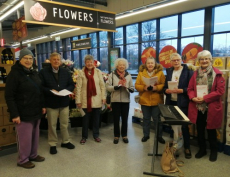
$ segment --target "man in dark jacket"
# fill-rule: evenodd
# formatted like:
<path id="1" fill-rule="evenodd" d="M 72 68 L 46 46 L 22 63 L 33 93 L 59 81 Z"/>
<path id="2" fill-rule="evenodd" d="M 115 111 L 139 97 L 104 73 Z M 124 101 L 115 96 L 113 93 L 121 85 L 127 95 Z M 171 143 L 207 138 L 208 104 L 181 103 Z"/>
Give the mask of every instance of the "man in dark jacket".
<path id="1" fill-rule="evenodd" d="M 45 102 L 47 110 L 48 126 L 48 142 L 50 146 L 50 154 L 57 154 L 56 146 L 58 141 L 56 130 L 57 120 L 59 116 L 61 134 L 62 136 L 62 142 L 61 147 L 70 149 L 74 149 L 76 147 L 71 143 L 70 143 L 68 130 L 69 114 L 69 96 L 58 96 L 50 91 L 58 92 L 65 89 L 71 92 L 74 90 L 74 84 L 70 74 L 65 68 L 60 67 L 61 63 L 61 56 L 57 53 L 52 53 L 50 56 L 50 60 L 51 66 L 43 69 L 40 72 L 40 77 L 42 81 L 43 90 L 45 97 Z"/>

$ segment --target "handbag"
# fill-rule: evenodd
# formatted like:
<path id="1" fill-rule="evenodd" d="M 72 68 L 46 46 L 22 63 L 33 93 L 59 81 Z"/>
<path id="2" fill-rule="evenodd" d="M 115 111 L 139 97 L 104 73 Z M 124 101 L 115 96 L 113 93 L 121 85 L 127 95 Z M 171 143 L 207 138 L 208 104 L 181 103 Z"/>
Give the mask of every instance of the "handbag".
<path id="1" fill-rule="evenodd" d="M 184 173 L 180 170 L 178 166 L 183 166 L 184 164 L 184 162 L 182 161 L 178 161 L 175 159 L 175 155 L 176 149 L 173 145 L 173 143 L 168 143 L 170 142 L 166 143 L 165 148 L 162 155 L 161 160 L 161 167 L 164 173 L 169 174 L 167 173 L 172 173 L 179 172 L 179 176 L 182 177 L 184 176 Z"/>
<path id="2" fill-rule="evenodd" d="M 106 98 L 106 104 L 111 104 L 111 92 L 108 92 Z M 113 71 L 112 73 L 112 87 L 113 85 Z"/>

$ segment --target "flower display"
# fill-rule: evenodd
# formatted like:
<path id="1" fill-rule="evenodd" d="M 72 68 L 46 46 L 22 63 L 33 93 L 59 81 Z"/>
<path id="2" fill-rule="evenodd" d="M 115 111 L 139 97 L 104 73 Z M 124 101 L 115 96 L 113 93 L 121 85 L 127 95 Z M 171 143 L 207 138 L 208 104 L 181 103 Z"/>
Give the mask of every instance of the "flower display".
<path id="1" fill-rule="evenodd" d="M 64 60 L 66 59 L 62 59 L 62 63 L 69 67 L 70 69 L 74 64 L 74 62 L 69 59 Z"/>

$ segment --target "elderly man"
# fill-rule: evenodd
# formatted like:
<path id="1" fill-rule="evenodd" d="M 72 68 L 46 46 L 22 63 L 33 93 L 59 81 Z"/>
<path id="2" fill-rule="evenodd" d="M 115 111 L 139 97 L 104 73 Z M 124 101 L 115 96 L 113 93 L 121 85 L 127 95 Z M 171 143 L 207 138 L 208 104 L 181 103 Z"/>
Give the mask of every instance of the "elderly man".
<path id="1" fill-rule="evenodd" d="M 50 154 L 56 154 L 57 152 L 56 146 L 58 141 L 56 130 L 57 120 L 59 116 L 61 134 L 62 138 L 62 142 L 61 147 L 70 149 L 74 149 L 76 147 L 70 142 L 68 130 L 69 108 L 69 96 L 58 96 L 50 91 L 58 92 L 64 89 L 69 90 L 71 93 L 74 89 L 74 84 L 71 77 L 70 73 L 64 68 L 60 67 L 61 63 L 61 56 L 57 53 L 52 53 L 50 56 L 50 60 L 51 66 L 43 69 L 40 71 L 40 75 L 42 82 L 43 89 L 45 97 L 45 102 L 47 110 L 48 126 L 48 142 L 50 146 Z"/>

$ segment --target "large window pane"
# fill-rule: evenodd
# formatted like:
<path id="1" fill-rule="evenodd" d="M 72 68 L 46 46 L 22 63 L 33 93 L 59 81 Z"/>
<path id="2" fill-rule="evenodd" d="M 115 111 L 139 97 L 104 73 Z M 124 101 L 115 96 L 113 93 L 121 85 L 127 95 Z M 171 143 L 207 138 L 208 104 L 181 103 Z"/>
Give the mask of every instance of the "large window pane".
<path id="1" fill-rule="evenodd" d="M 97 49 L 90 49 L 90 55 L 92 55 L 96 61 L 97 59 L 98 61 L 97 54 Z"/>
<path id="2" fill-rule="evenodd" d="M 177 39 L 173 39 L 175 40 L 166 40 L 160 41 L 159 51 L 160 53 L 161 49 L 167 45 L 171 45 L 172 46 L 177 50 Z"/>
<path id="3" fill-rule="evenodd" d="M 131 45 L 127 45 L 127 59 L 129 64 L 129 68 L 128 69 L 129 73 L 133 74 L 137 74 L 138 66 L 138 46 L 137 44 L 133 44 Z"/>
<path id="4" fill-rule="evenodd" d="M 73 42 L 75 40 L 78 40 L 78 36 L 74 36 L 73 38 Z"/>
<path id="5" fill-rule="evenodd" d="M 91 39 L 91 46 L 92 48 L 96 48 L 97 46 L 97 40 L 96 33 L 93 33 L 89 34 L 89 35 Z"/>
<path id="6" fill-rule="evenodd" d="M 127 36 L 126 43 L 133 43 L 138 42 L 138 24 L 133 24 L 135 25 L 131 25 L 127 26 L 126 30 Z"/>
<path id="7" fill-rule="evenodd" d="M 156 39 L 156 20 L 152 20 L 152 21 L 143 22 L 142 25 L 142 41 L 151 41 Z"/>
<path id="8" fill-rule="evenodd" d="M 104 72 L 108 73 L 108 49 L 106 48 L 100 48 L 100 60 L 101 64 L 100 69 Z"/>
<path id="9" fill-rule="evenodd" d="M 87 50 L 81 50 L 81 55 L 82 65 L 85 66 L 84 59 L 87 54 L 88 54 Z"/>
<path id="10" fill-rule="evenodd" d="M 173 16 L 165 18 L 160 19 L 160 37 L 161 39 L 172 38 L 177 37 L 178 25 L 178 16 L 176 15 L 177 16 Z"/>
<path id="11" fill-rule="evenodd" d="M 36 45 L 37 49 L 37 54 L 40 54 L 41 52 L 41 44 L 38 44 Z"/>
<path id="12" fill-rule="evenodd" d="M 120 48 L 120 56 L 117 57 L 122 58 L 124 57 L 123 52 L 123 46 L 115 46 L 115 48 Z"/>
<path id="13" fill-rule="evenodd" d="M 85 35 L 81 35 L 80 38 L 80 39 L 84 39 L 88 37 L 87 36 L 85 33 Z"/>
<path id="14" fill-rule="evenodd" d="M 73 56 L 74 64 L 74 68 L 75 68 L 79 69 L 80 67 L 79 55 L 79 51 L 77 50 L 75 51 L 73 51 Z"/>
<path id="15" fill-rule="evenodd" d="M 204 10 L 201 10 L 193 12 L 183 14 L 182 17 L 182 36 L 195 35 L 199 34 L 203 34 L 204 32 Z M 197 20 L 192 20 L 195 19 Z"/>
<path id="16" fill-rule="evenodd" d="M 66 39 L 66 45 L 64 47 L 66 48 L 64 50 L 68 51 L 71 50 L 71 43 L 70 38 L 66 38 L 65 41 Z"/>
<path id="17" fill-rule="evenodd" d="M 51 44 L 52 53 L 54 52 L 58 52 L 57 51 L 56 41 L 52 41 Z"/>
<path id="18" fill-rule="evenodd" d="M 57 42 L 58 47 L 58 51 L 59 53 L 63 52 L 63 49 L 62 40 L 58 41 Z"/>
<path id="19" fill-rule="evenodd" d="M 213 56 L 229 56 L 230 54 L 230 33 L 226 33 L 224 34 L 217 34 L 213 36 Z"/>
<path id="20" fill-rule="evenodd" d="M 214 32 L 227 31 L 229 31 L 230 29 L 230 12 L 229 14 L 230 5 L 225 5 L 223 6 L 215 7 L 214 10 L 215 11 L 214 16 Z"/>
<path id="21" fill-rule="evenodd" d="M 116 28 L 117 32 L 114 33 L 114 37 L 115 43 L 114 41 L 115 45 L 118 45 L 123 44 L 123 27 Z"/>
<path id="22" fill-rule="evenodd" d="M 71 51 L 66 51 L 66 59 L 67 59 L 71 60 Z"/>
<path id="23" fill-rule="evenodd" d="M 151 47 L 156 48 L 156 42 L 155 41 L 153 42 L 148 42 L 142 43 L 142 51 L 146 48 Z"/>
<path id="24" fill-rule="evenodd" d="M 99 32 L 99 39 L 100 43 L 99 41 L 100 47 L 104 47 L 108 45 L 107 43 L 108 43 L 107 35 L 107 31 L 103 31 Z"/>
<path id="25" fill-rule="evenodd" d="M 195 43 L 201 44 L 199 45 L 203 46 L 203 36 L 198 36 L 200 37 L 196 37 L 182 38 L 181 41 L 181 53 L 183 50 L 188 44 L 196 42 Z"/>

